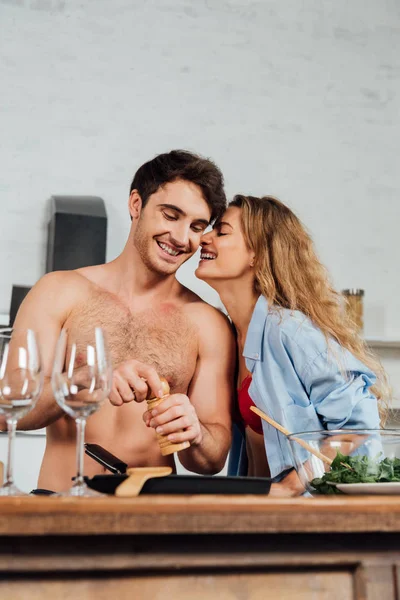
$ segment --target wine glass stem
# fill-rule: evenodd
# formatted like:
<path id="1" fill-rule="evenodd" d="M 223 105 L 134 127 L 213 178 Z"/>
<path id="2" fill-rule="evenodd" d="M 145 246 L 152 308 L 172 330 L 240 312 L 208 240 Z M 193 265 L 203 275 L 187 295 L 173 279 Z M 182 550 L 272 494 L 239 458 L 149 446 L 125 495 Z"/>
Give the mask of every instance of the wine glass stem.
<path id="1" fill-rule="evenodd" d="M 14 483 L 13 476 L 13 461 L 14 441 L 16 429 L 17 421 L 16 419 L 11 418 L 7 419 L 8 439 L 8 452 L 7 456 L 6 479 L 6 484 L 11 485 Z"/>
<path id="2" fill-rule="evenodd" d="M 77 446 L 76 450 L 77 466 L 77 475 L 75 481 L 75 485 L 81 485 L 84 483 L 83 470 L 84 446 L 84 441 L 86 422 L 86 418 L 80 417 L 76 419 L 77 433 Z"/>

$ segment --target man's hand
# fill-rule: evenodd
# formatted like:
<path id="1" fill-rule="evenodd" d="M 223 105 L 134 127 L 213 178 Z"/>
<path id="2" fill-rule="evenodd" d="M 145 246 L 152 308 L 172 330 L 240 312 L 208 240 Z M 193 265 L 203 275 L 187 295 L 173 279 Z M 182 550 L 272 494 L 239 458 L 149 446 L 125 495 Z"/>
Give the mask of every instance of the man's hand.
<path id="1" fill-rule="evenodd" d="M 121 363 L 114 369 L 113 374 L 112 390 L 109 396 L 109 400 L 113 405 L 118 406 L 132 401 L 141 402 L 145 400 L 149 390 L 150 389 L 156 397 L 161 397 L 163 393 L 162 383 L 155 369 L 147 364 L 132 359 Z"/>
<path id="2" fill-rule="evenodd" d="M 143 419 L 148 427 L 153 427 L 158 434 L 166 435 L 171 442 L 178 443 L 188 441 L 193 445 L 197 445 L 201 444 L 202 438 L 202 429 L 195 409 L 186 395 L 178 393 L 167 396 L 154 410 L 144 412 Z"/>

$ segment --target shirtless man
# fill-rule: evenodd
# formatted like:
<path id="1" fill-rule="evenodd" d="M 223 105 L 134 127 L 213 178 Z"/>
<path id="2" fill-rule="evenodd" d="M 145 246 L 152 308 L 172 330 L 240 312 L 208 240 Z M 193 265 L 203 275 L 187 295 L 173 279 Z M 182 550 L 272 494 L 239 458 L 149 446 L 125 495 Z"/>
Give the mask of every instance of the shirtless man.
<path id="1" fill-rule="evenodd" d="M 162 457 L 154 430 L 171 435 L 171 441 L 190 441 L 191 446 L 179 454 L 180 461 L 188 470 L 205 474 L 217 473 L 223 467 L 231 443 L 231 404 L 235 349 L 229 324 L 223 315 L 178 282 L 175 276 L 177 268 L 196 252 L 204 229 L 225 209 L 222 175 L 213 163 L 184 151 L 174 151 L 157 157 L 140 168 L 133 179 L 129 199 L 129 210 L 132 222 L 128 239 L 123 252 L 108 264 L 46 274 L 32 289 L 20 307 L 14 327 L 35 329 L 39 335 L 45 372 L 44 390 L 35 408 L 17 424 L 19 429 L 47 428 L 47 442 L 38 483 L 39 487 L 58 491 L 68 489 L 75 472 L 75 423 L 59 408 L 53 397 L 50 380 L 56 342 L 62 328 L 83 341 L 98 324 L 106 331 L 114 366 L 112 392 L 99 411 L 89 418 L 86 429 L 86 441 L 100 444 L 131 466 L 175 465 L 173 456 Z M 156 396 L 161 388 L 160 376 L 165 376 L 170 385 L 171 394 L 157 409 L 157 415 L 149 414 L 145 400 L 149 387 Z M 104 472 L 100 464 L 85 456 L 85 474 L 89 476 Z"/>

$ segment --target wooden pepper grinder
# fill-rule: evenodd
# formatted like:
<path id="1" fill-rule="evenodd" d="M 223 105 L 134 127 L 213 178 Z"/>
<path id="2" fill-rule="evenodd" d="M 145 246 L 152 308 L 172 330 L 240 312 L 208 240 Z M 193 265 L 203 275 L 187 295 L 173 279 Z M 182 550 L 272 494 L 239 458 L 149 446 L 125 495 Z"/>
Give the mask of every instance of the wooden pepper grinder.
<path id="1" fill-rule="evenodd" d="M 166 456 L 175 452 L 178 452 L 187 448 L 191 446 L 189 441 L 178 443 L 174 443 L 170 441 L 166 435 L 156 433 L 162 456 Z M 148 410 L 151 411 L 163 401 L 169 394 L 170 390 L 169 385 L 165 378 L 161 377 L 162 388 L 163 394 L 161 398 L 155 397 L 147 397 Z M 153 392 L 149 391 L 150 395 Z"/>

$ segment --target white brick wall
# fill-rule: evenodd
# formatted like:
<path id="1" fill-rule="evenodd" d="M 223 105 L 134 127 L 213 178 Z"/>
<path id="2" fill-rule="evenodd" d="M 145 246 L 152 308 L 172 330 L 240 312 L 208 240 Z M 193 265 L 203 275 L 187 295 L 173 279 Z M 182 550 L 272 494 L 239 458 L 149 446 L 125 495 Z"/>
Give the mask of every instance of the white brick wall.
<path id="1" fill-rule="evenodd" d="M 330 3 L 319 0 L 145 0 L 0 0 L 0 215 L 0 313 L 8 310 L 12 283 L 31 285 L 44 273 L 46 204 L 50 194 L 91 194 L 105 198 L 109 220 L 108 259 L 119 254 L 130 223 L 126 206 L 130 180 L 137 166 L 155 154 L 176 147 L 192 149 L 212 157 L 224 170 L 229 195 L 239 192 L 276 194 L 291 205 L 306 223 L 338 287 L 363 287 L 366 291 L 366 334 L 400 338 L 399 277 L 400 170 L 399 165 L 400 12 L 398 0 L 336 0 Z M 190 264 L 181 277 L 213 302 L 216 296 L 193 278 Z"/>
<path id="2" fill-rule="evenodd" d="M 275 193 L 291 204 L 305 220 L 339 287 L 358 285 L 366 289 L 367 333 L 400 337 L 400 318 L 398 309 L 397 240 L 399 173 L 398 168 L 400 56 L 399 47 L 400 15 L 397 0 L 339 0 L 334 3 L 295 0 L 254 2 L 234 0 L 213 2 L 105 0 L 1 0 L 0 5 L 1 35 L 1 132 L 0 165 L 1 220 L 0 253 L 3 267 L 0 300 L 0 312 L 8 308 L 11 283 L 32 284 L 44 271 L 46 201 L 51 194 L 95 194 L 105 198 L 109 215 L 109 259 L 118 254 L 129 224 L 126 207 L 127 191 L 134 169 L 146 158 L 173 147 L 187 147 L 212 156 L 225 171 L 228 192 Z"/>
<path id="3" fill-rule="evenodd" d="M 109 217 L 108 258 L 113 258 L 120 250 L 129 225 L 126 203 L 130 180 L 138 164 L 157 153 L 175 147 L 187 147 L 213 157 L 225 172 L 228 192 L 275 193 L 297 210 L 310 229 L 338 287 L 358 286 L 366 289 L 367 334 L 400 337 L 398 257 L 399 188 L 400 180 L 398 165 L 400 58 L 399 43 L 400 13 L 397 0 L 337 0 L 333 3 L 318 0 L 220 1 L 163 0 L 142 2 L 129 0 L 0 0 L 1 45 L 0 248 L 1 265 L 0 312 L 8 311 L 11 283 L 33 284 L 44 271 L 46 202 L 51 194 L 94 194 L 105 198 Z M 186 268 L 185 279 L 192 280 Z"/>

